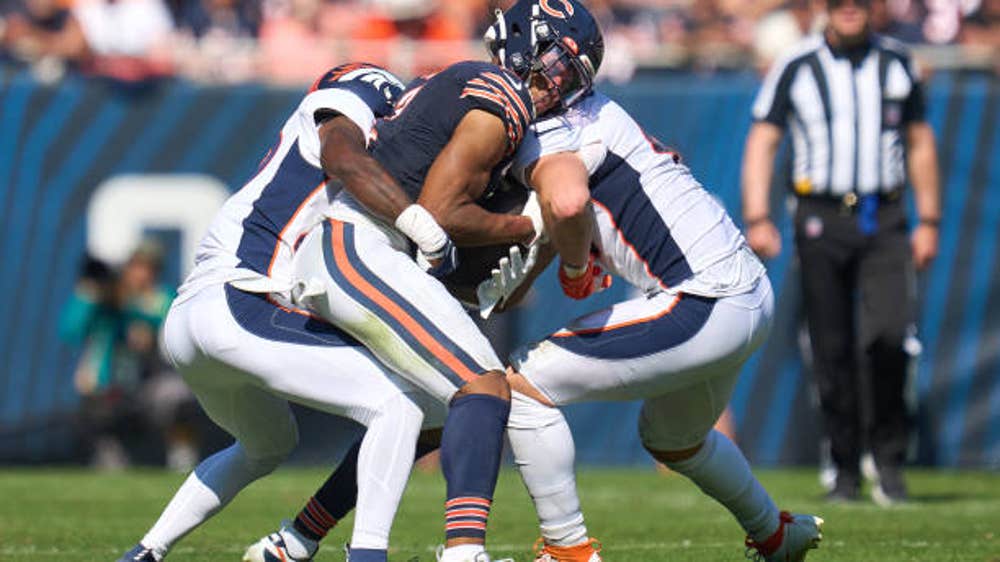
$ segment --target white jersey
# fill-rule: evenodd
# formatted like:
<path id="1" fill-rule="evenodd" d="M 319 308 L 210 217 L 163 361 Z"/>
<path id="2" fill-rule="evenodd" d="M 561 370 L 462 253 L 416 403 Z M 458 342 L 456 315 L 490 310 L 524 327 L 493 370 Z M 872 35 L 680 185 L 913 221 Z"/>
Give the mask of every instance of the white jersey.
<path id="1" fill-rule="evenodd" d="M 319 79 L 283 126 L 277 144 L 266 155 L 256 175 L 242 188 L 228 199 L 216 216 L 197 250 L 195 267 L 179 290 L 178 300 L 185 300 L 206 286 L 228 282 L 243 290 L 265 293 L 285 293 L 292 287 L 291 260 L 297 241 L 326 215 L 332 200 L 340 190 L 339 182 L 330 182 L 321 165 L 317 118 L 325 112 L 340 114 L 352 120 L 365 135 L 367 142 L 376 118 L 392 114 L 390 98 L 403 87 L 396 78 L 381 68 L 363 64 L 348 64 L 334 68 Z"/>
<path id="2" fill-rule="evenodd" d="M 602 266 L 646 293 L 662 291 L 717 297 L 741 294 L 753 290 L 766 270 L 748 247 L 742 235 L 720 203 L 706 191 L 674 154 L 649 137 L 622 107 L 601 93 L 595 92 L 562 115 L 540 121 L 535 127 L 535 133 L 522 143 L 512 168 L 515 177 L 523 181 L 526 168 L 544 155 L 575 150 L 585 162 L 590 173 L 591 198 L 597 227 L 596 240 Z"/>

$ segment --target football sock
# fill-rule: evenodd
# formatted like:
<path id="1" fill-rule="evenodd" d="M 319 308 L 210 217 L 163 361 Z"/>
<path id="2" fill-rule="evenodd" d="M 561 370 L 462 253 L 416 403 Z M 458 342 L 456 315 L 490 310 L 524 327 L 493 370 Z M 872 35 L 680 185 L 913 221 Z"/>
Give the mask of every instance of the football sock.
<path id="1" fill-rule="evenodd" d="M 384 549 L 359 549 L 351 547 L 349 557 L 350 562 L 387 562 L 387 551 Z"/>
<path id="2" fill-rule="evenodd" d="M 284 455 L 257 459 L 251 459 L 238 441 L 233 445 L 207 458 L 199 464 L 177 491 L 155 524 L 140 542 L 152 549 L 158 558 L 163 558 L 174 543 L 213 515 L 230 501 L 241 490 L 255 480 L 273 471 L 285 459 Z"/>
<path id="3" fill-rule="evenodd" d="M 360 439 L 348 451 L 335 470 L 298 514 L 294 522 L 295 529 L 304 535 L 316 541 L 322 540 L 331 528 L 354 508 L 357 498 L 357 462 L 361 444 Z"/>
<path id="4" fill-rule="evenodd" d="M 320 502 L 313 496 L 302 509 L 296 517 L 292 525 L 296 531 L 313 541 L 321 541 L 332 528 L 336 526 L 340 519 L 332 516 L 329 511 L 325 510 Z M 356 499 L 356 483 L 354 489 L 350 492 L 352 497 Z M 356 462 L 351 464 L 356 468 Z"/>
<path id="5" fill-rule="evenodd" d="M 495 396 L 482 394 L 471 394 L 452 399 L 442 436 L 441 449 L 441 468 L 447 483 L 446 520 L 446 540 L 461 537 L 485 539 L 487 521 L 498 474 L 503 444 L 503 434 L 511 408 L 510 402 Z"/>
<path id="6" fill-rule="evenodd" d="M 764 541 L 779 528 L 779 511 L 765 489 L 753 475 L 745 458 L 737 446 L 728 437 L 712 429 L 699 451 L 692 457 L 679 462 L 665 463 L 668 467 L 688 477 L 705 493 L 719 502 L 731 512 L 750 537 L 757 541 Z"/>
<path id="7" fill-rule="evenodd" d="M 298 514 L 294 522 L 294 528 L 302 535 L 314 541 L 321 541 L 331 529 L 355 507 L 357 500 L 357 461 L 361 443 L 360 439 L 348 451 L 335 470 Z M 422 443 L 418 441 L 416 448 L 415 461 L 439 448 L 437 444 Z"/>
<path id="8" fill-rule="evenodd" d="M 357 465 L 357 484 L 358 488 L 357 505 L 351 542 L 352 546 L 358 549 L 387 550 L 388 546 L 390 529 L 412 468 L 417 440 L 423 419 L 423 414 L 419 407 L 402 394 L 387 401 L 380 409 L 380 413 L 369 422 L 359 450 Z"/>
<path id="9" fill-rule="evenodd" d="M 511 413 L 507 432 L 514 456 L 515 464 L 532 499 L 539 519 L 541 534 L 546 544 L 558 546 L 572 546 L 584 542 L 588 536 L 576 489 L 574 469 L 575 451 L 573 439 L 570 429 L 562 413 L 556 408 L 547 406 L 519 392 L 513 392 Z"/>

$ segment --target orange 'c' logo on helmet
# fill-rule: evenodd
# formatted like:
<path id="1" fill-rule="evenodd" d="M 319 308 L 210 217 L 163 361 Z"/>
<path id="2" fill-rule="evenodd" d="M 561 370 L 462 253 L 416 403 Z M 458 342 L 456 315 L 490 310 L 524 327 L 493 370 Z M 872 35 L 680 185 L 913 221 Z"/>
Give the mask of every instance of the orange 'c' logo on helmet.
<path id="1" fill-rule="evenodd" d="M 542 10 L 549 15 L 562 19 L 566 19 L 574 14 L 574 8 L 572 4 L 569 0 L 557 0 L 561 5 L 561 11 L 550 6 L 549 1 L 551 0 L 539 0 L 539 5 Z"/>

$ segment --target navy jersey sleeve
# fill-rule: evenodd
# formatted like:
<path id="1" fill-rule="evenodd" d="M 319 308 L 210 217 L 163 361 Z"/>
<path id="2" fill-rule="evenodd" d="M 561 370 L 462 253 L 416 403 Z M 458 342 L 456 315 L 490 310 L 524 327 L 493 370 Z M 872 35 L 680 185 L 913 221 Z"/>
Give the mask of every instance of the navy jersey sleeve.
<path id="1" fill-rule="evenodd" d="M 508 138 L 508 152 L 512 153 L 523 139 L 533 118 L 534 109 L 528 89 L 517 77 L 508 71 L 493 65 L 482 63 L 479 67 L 461 77 L 464 81 L 459 99 L 465 100 L 470 109 L 480 109 L 491 113 L 502 119 Z"/>

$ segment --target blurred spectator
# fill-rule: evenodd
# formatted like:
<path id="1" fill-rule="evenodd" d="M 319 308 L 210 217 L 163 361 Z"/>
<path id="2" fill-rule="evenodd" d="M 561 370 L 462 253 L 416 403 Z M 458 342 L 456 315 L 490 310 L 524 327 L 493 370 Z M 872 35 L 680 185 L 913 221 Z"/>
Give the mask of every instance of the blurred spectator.
<path id="1" fill-rule="evenodd" d="M 427 73 L 458 60 L 483 58 L 480 39 L 495 10 L 508 8 L 515 0 L 0 0 L 0 11 L 7 13 L 5 26 L 0 19 L 0 43 L 8 60 L 27 61 L 38 77 L 55 80 L 69 67 L 130 81 L 173 73 L 198 81 L 228 84 L 253 80 L 296 86 L 307 84 L 330 67 L 349 60 L 364 60 L 385 66 L 406 77 Z M 622 82 L 630 79 L 638 66 L 702 70 L 738 69 L 753 65 L 763 70 L 781 48 L 816 28 L 825 3 L 817 0 L 585 0 L 602 27 L 608 49 L 600 78 Z M 997 49 L 997 0 L 872 0 L 873 28 L 910 44 L 962 45 L 962 50 L 938 50 L 938 64 L 993 67 Z M 171 13 L 177 29 L 172 33 Z"/>
<path id="2" fill-rule="evenodd" d="M 67 65 L 78 67 L 87 72 L 126 81 L 135 81 L 169 72 L 169 64 L 153 57 L 156 48 L 164 43 L 172 26 L 171 17 L 160 0 L 81 0 L 70 10 L 56 0 L 24 0 L 0 24 L 0 42 L 11 55 L 30 64 L 40 78 L 55 79 L 62 76 Z"/>
<path id="3" fill-rule="evenodd" d="M 214 35 L 238 38 L 255 38 L 258 34 L 261 21 L 260 4 L 254 0 L 201 0 L 182 2 L 175 6 L 173 15 L 177 28 L 190 34 L 199 39 Z"/>
<path id="4" fill-rule="evenodd" d="M 996 73 L 1000 75 L 1000 0 L 983 0 L 978 9 L 970 13 L 963 25 L 959 39 L 963 45 L 968 56 L 980 59 L 991 65 Z"/>
<path id="5" fill-rule="evenodd" d="M 174 16 L 177 30 L 171 43 L 175 68 L 178 74 L 194 80 L 218 83 L 231 83 L 247 81 L 256 77 L 256 42 L 261 26 L 260 3 L 256 0 L 194 0 L 182 2 L 174 7 Z"/>
<path id="6" fill-rule="evenodd" d="M 765 72 L 772 62 L 784 52 L 788 46 L 796 43 L 804 36 L 817 30 L 822 18 L 817 16 L 823 14 L 812 0 L 798 0 L 786 2 L 778 9 L 764 13 L 756 21 L 753 44 L 755 64 L 760 73 Z"/>
<path id="7" fill-rule="evenodd" d="M 419 75 L 434 71 L 460 60 L 484 58 L 486 52 L 478 45 L 469 43 L 475 29 L 475 19 L 469 11 L 470 4 L 437 0 L 370 0 L 371 11 L 360 17 L 350 37 L 354 42 L 354 48 L 348 58 L 356 60 L 366 60 L 395 69 L 412 69 L 408 74 Z"/>
<path id="8" fill-rule="evenodd" d="M 1000 46 L 1000 0 L 983 0 L 978 8 L 970 13 L 966 19 L 962 30 L 961 39 L 963 43 L 988 45 L 994 47 Z"/>
<path id="9" fill-rule="evenodd" d="M 872 4 L 872 26 L 880 33 L 887 34 L 907 43 L 915 44 L 924 42 L 922 25 L 927 13 L 921 1 L 917 0 L 883 0 Z"/>
<path id="10" fill-rule="evenodd" d="M 147 242 L 136 249 L 118 275 L 107 265 L 91 258 L 86 261 L 74 292 L 63 309 L 59 334 L 65 342 L 82 346 L 82 352 L 74 377 L 74 384 L 81 397 L 81 437 L 95 467 L 110 469 L 128 466 L 131 456 L 125 444 L 145 429 L 153 429 L 167 446 L 166 459 L 172 468 L 189 469 L 197 460 L 193 434 L 183 417 L 193 408 L 193 399 L 180 377 L 169 371 L 160 359 L 157 344 L 157 335 L 172 299 L 172 292 L 157 283 L 163 254 L 158 245 Z"/>
<path id="11" fill-rule="evenodd" d="M 331 42 L 333 38 L 348 37 L 348 27 L 336 28 L 338 23 L 347 26 L 356 25 L 359 17 L 343 5 L 326 3 L 321 0 L 280 0 L 272 3 L 266 8 L 260 34 L 259 72 L 273 82 L 281 84 L 298 85 L 310 83 L 327 70 L 341 62 L 352 59 L 338 54 Z"/>
<path id="12" fill-rule="evenodd" d="M 161 0 L 78 0 L 73 9 L 73 15 L 79 24 L 92 57 L 90 71 L 96 74 L 127 82 L 134 82 L 169 74 L 171 69 L 168 53 L 168 41 L 173 25 L 169 11 Z"/>
<path id="13" fill-rule="evenodd" d="M 61 78 L 65 72 L 67 64 L 78 64 L 88 55 L 85 38 L 78 22 L 65 7 L 56 0 L 26 0 L 6 10 L 5 19 L 0 21 L 0 42 L 6 50 L 6 58 L 29 66 L 37 78 L 47 82 Z"/>

